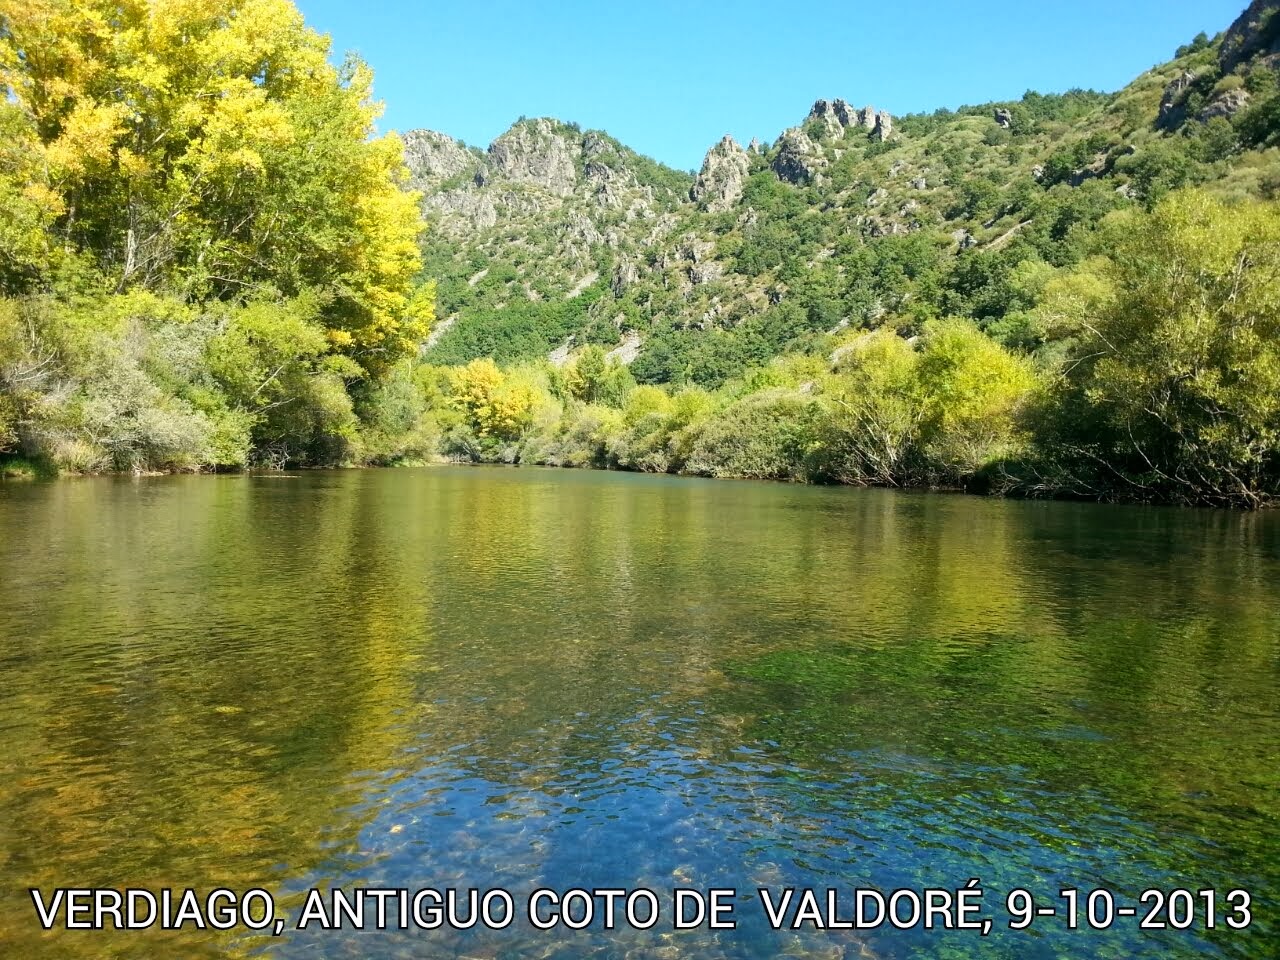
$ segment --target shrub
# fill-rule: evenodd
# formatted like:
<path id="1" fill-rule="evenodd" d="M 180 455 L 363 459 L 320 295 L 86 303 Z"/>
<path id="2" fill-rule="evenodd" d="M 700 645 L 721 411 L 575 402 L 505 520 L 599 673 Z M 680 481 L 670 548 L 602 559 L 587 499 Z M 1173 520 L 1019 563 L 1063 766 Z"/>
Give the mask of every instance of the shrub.
<path id="1" fill-rule="evenodd" d="M 706 422 L 693 445 L 686 466 L 689 472 L 711 476 L 769 479 L 805 479 L 808 474 L 807 461 L 816 436 L 821 410 L 813 397 L 788 391 L 769 390 L 729 405 Z"/>

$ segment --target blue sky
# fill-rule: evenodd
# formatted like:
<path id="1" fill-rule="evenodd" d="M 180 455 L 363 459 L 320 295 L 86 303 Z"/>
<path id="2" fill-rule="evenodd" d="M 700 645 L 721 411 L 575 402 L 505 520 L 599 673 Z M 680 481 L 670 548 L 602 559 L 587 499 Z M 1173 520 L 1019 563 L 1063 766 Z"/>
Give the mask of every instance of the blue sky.
<path id="1" fill-rule="evenodd" d="M 383 129 L 429 127 L 484 147 L 520 116 L 552 116 L 607 130 L 629 146 L 675 167 L 697 168 L 707 148 L 725 134 L 768 141 L 803 118 L 814 99 L 839 97 L 901 113 L 1018 97 L 1029 88 L 1051 93 L 1075 86 L 1113 90 L 1162 60 L 1202 29 L 1211 36 L 1231 24 L 1247 0 L 953 0 L 946 2 L 737 0 L 733 2 L 572 0 L 454 2 L 399 0 L 297 0 L 310 25 L 332 36 L 336 51 L 354 50 L 375 68 L 377 96 L 386 103 Z"/>

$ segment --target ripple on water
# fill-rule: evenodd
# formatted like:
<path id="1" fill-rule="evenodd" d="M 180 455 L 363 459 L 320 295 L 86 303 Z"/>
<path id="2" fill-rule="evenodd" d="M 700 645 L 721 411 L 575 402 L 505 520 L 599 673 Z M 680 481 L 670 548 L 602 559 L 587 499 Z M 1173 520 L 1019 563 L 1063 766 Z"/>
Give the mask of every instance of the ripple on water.
<path id="1" fill-rule="evenodd" d="M 306 474 L 282 485 L 212 477 L 0 486 L 0 889 L 0 955 L 27 956 L 46 946 L 15 892 L 32 885 L 269 886 L 293 909 L 308 886 L 505 887 L 520 897 L 535 887 L 734 887 L 743 892 L 739 930 L 505 931 L 293 934 L 278 941 L 194 936 L 57 940 L 64 956 L 218 955 L 240 949 L 283 957 L 899 957 L 974 953 L 969 935 L 768 931 L 753 888 L 956 885 L 978 875 L 989 890 L 1105 885 L 1131 897 L 1147 886 L 1251 886 L 1258 903 L 1280 894 L 1275 759 L 1279 756 L 1280 518 L 983 500 L 567 472 L 440 469 Z M 1138 933 L 1120 926 L 1088 939 L 1093 955 L 1262 956 L 1275 931 L 1264 915 L 1248 933 Z M 1042 927 L 1038 937 L 1001 933 L 992 949 L 1033 960 L 1078 952 L 1080 935 Z"/>

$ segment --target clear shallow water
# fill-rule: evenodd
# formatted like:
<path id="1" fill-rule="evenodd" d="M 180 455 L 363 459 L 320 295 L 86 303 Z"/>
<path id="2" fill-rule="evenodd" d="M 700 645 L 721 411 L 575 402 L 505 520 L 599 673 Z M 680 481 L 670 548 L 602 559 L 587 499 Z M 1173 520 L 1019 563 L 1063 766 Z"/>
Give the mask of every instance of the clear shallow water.
<path id="1" fill-rule="evenodd" d="M 443 468 L 252 477 L 190 477 L 0 485 L 0 956 L 549 957 L 1274 956 L 1280 855 L 1280 516 L 1073 505 L 564 471 Z M 40 933 L 27 886 L 268 887 L 292 910 L 310 885 L 489 888 L 678 886 L 957 886 L 981 876 L 993 916 L 1012 886 L 1052 897 L 1061 886 L 1106 886 L 1131 899 L 1147 887 L 1248 887 L 1254 894 L 1253 928 L 1139 933 L 1135 919 L 1098 933 L 1041 920 L 1025 933 L 771 932 L 757 904 L 742 902 L 737 932 L 592 930 L 402 933 L 303 932 L 285 935 Z"/>

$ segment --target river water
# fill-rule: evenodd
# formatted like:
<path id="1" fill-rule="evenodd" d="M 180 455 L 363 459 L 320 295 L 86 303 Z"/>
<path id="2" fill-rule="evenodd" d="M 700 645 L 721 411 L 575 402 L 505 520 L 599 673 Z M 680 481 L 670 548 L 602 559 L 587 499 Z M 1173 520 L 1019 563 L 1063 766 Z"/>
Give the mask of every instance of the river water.
<path id="1" fill-rule="evenodd" d="M 94 479 L 0 484 L 0 956 L 473 957 L 477 958 L 1275 956 L 1280 861 L 1280 516 L 1053 503 L 555 470 L 447 467 L 292 475 Z M 42 932 L 27 887 L 267 888 L 281 916 L 296 917 L 308 888 L 507 888 L 520 906 L 532 888 L 654 888 L 668 907 L 672 888 L 737 888 L 736 929 L 564 929 L 325 931 Z M 958 887 L 979 877 L 994 931 L 770 929 L 755 890 Z M 1089 930 L 1082 898 L 1097 887 L 1134 906 L 1145 889 L 1217 889 L 1216 927 L 1182 930 L 1140 930 L 1142 914 Z M 1060 913 L 1009 931 L 1005 894 L 1021 887 Z M 1231 930 L 1225 896 L 1236 888 L 1252 893 L 1252 925 Z M 1059 889 L 1081 889 L 1081 930 L 1068 931 Z"/>

